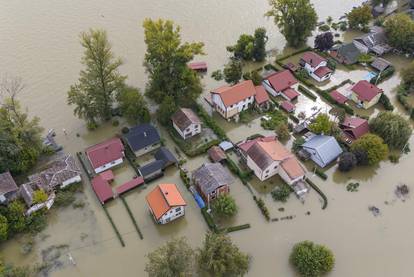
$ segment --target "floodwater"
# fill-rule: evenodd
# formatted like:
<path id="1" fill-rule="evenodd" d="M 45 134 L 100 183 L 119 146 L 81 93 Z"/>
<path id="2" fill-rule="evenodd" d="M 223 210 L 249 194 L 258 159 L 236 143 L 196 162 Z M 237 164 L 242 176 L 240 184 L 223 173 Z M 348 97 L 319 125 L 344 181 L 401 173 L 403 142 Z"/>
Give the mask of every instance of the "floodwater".
<path id="1" fill-rule="evenodd" d="M 204 41 L 206 56 L 197 58 L 208 62 L 210 72 L 221 67 L 227 60 L 226 46 L 233 44 L 241 33 L 252 33 L 256 27 L 265 26 L 269 32 L 269 50 L 275 53 L 287 51 L 284 40 L 271 21 L 262 16 L 269 7 L 266 0 L 248 1 L 235 0 L 221 1 L 196 1 L 192 0 L 174 1 L 125 1 L 121 3 L 101 0 L 81 1 L 1 1 L 0 18 L 0 73 L 21 76 L 27 85 L 20 98 L 32 115 L 38 115 L 46 129 L 53 128 L 58 132 L 57 140 L 67 151 L 73 153 L 116 134 L 122 127 L 104 126 L 93 132 L 87 132 L 83 122 L 73 117 L 72 108 L 66 105 L 66 91 L 77 80 L 82 52 L 78 39 L 79 33 L 92 27 L 106 28 L 114 50 L 124 61 L 121 71 L 129 76 L 128 83 L 144 90 L 146 78 L 142 65 L 145 49 L 141 24 L 145 17 L 173 19 L 181 27 L 184 40 Z M 414 243 L 410 238 L 414 230 L 412 215 L 414 204 L 412 199 L 403 202 L 394 196 L 394 187 L 402 182 L 413 188 L 412 168 L 414 157 L 412 153 L 402 157 L 398 166 L 384 161 L 378 168 L 361 168 L 347 174 L 340 174 L 334 166 L 327 170 L 328 180 L 323 181 L 310 173 L 310 177 L 328 196 L 329 204 L 327 210 L 321 210 L 321 201 L 315 192 L 311 192 L 303 205 L 293 197 L 284 205 L 273 202 L 268 192 L 278 182 L 277 178 L 264 185 L 253 179 L 252 186 L 265 200 L 273 217 L 295 216 L 292 220 L 269 223 L 265 221 L 246 188 L 237 180 L 230 190 L 240 208 L 238 215 L 229 224 L 251 223 L 251 229 L 232 233 L 231 237 L 241 248 L 252 256 L 251 270 L 247 276 L 296 276 L 287 261 L 293 243 L 307 239 L 330 246 L 336 256 L 336 265 L 330 276 L 376 277 L 397 276 L 412 276 L 411 260 Z M 174 236 L 186 236 L 194 247 L 199 246 L 207 228 L 194 201 L 181 182 L 177 171 L 169 169 L 163 178 L 127 195 L 126 199 L 144 235 L 144 240 L 140 240 L 119 198 L 110 203 L 108 208 L 127 245 L 122 248 L 87 181 L 82 199 L 86 204 L 84 208 L 63 208 L 52 211 L 48 228 L 37 237 L 34 250 L 28 256 L 20 253 L 20 244 L 27 238 L 21 237 L 0 246 L 1 254 L 7 261 L 22 265 L 42 261 L 41 251 L 53 245 L 69 245 L 62 257 L 63 266 L 52 272 L 51 276 L 144 276 L 145 255 Z M 145 194 L 159 182 L 176 182 L 189 206 L 185 217 L 167 226 L 158 226 L 153 223 L 145 203 Z M 361 0 L 313 0 L 321 21 L 330 15 L 337 19 Z M 232 124 L 220 120 L 234 142 L 256 133 L 268 134 L 259 127 L 261 119 L 255 119 L 250 125 Z M 393 88 L 400 82 L 397 74 L 380 85 L 395 103 L 395 95 Z M 116 170 L 117 182 L 121 183 L 131 178 L 134 172 L 126 165 Z M 185 167 L 192 171 L 207 160 L 204 155 L 187 161 Z M 212 80 L 206 75 L 203 80 L 206 92 L 222 84 Z M 346 192 L 345 185 L 355 180 L 361 184 L 358 192 Z M 380 207 L 381 215 L 375 218 L 367 209 L 371 204 Z M 162 130 L 168 148 L 175 149 L 167 134 Z M 407 63 L 405 59 L 391 57 L 399 66 Z M 67 252 L 74 258 L 76 265 L 69 263 Z M 67 136 L 63 135 L 62 128 L 67 129 Z M 285 212 L 278 211 L 284 206 Z"/>

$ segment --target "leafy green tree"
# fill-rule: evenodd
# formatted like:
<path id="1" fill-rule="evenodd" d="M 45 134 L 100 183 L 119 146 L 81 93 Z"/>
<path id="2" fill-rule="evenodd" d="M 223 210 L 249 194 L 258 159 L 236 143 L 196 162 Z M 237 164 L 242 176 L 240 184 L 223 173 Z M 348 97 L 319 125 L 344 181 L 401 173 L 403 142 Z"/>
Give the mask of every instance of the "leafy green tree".
<path id="1" fill-rule="evenodd" d="M 228 52 L 233 52 L 234 56 L 236 59 L 240 59 L 248 61 L 253 59 L 254 39 L 254 37 L 250 35 L 246 34 L 242 34 L 239 38 L 236 44 L 237 45 L 227 47 Z"/>
<path id="2" fill-rule="evenodd" d="M 124 87 L 125 76 L 120 75 L 118 69 L 122 62 L 119 58 L 115 58 L 113 53 L 105 31 L 91 29 L 87 32 L 82 32 L 80 36 L 81 44 L 85 50 L 81 62 L 86 67 L 80 71 L 80 76 L 77 83 L 71 86 L 68 95 L 68 105 L 75 105 L 74 114 L 83 119 L 88 123 L 90 129 L 96 128 L 98 119 L 105 120 L 110 120 L 112 113 L 112 106 L 114 95 Z"/>
<path id="3" fill-rule="evenodd" d="M 390 148 L 395 149 L 403 149 L 407 144 L 410 137 L 412 133 L 412 128 L 409 122 L 401 116 L 397 114 L 388 111 L 379 113 L 377 117 L 376 117 L 370 121 L 370 128 L 372 132 L 378 134 Z"/>
<path id="4" fill-rule="evenodd" d="M 212 205 L 212 209 L 215 214 L 221 217 L 230 217 L 236 214 L 238 209 L 235 200 L 229 195 L 222 195 L 215 200 Z"/>
<path id="5" fill-rule="evenodd" d="M 160 105 L 157 111 L 157 116 L 158 120 L 161 124 L 166 125 L 170 124 L 171 120 L 171 116 L 176 112 L 178 108 L 176 105 L 172 96 L 166 96 Z"/>
<path id="6" fill-rule="evenodd" d="M 8 237 L 8 232 L 9 226 L 8 221 L 6 217 L 0 214 L 0 241 L 3 241 L 7 239 Z"/>
<path id="7" fill-rule="evenodd" d="M 318 134 L 331 135 L 334 124 L 330 119 L 328 115 L 326 114 L 319 114 L 315 119 L 309 126 L 309 131 L 310 129 L 313 133 Z"/>
<path id="8" fill-rule="evenodd" d="M 292 151 L 294 152 L 298 152 L 301 148 L 301 146 L 305 143 L 305 139 L 302 137 L 300 137 L 296 139 L 293 142 L 292 147 Z"/>
<path id="9" fill-rule="evenodd" d="M 390 45 L 400 50 L 409 52 L 414 50 L 414 22 L 409 15 L 403 13 L 399 13 L 390 17 L 385 21 L 384 26 L 388 41 Z"/>
<path id="10" fill-rule="evenodd" d="M 193 276 L 194 266 L 194 257 L 195 253 L 189 245 L 184 237 L 176 238 L 169 241 L 164 245 L 152 252 L 147 255 L 149 261 L 148 262 L 145 267 L 145 271 L 147 272 L 150 277 L 180 277 Z"/>
<path id="11" fill-rule="evenodd" d="M 213 71 L 211 74 L 211 76 L 214 80 L 218 81 L 221 81 L 224 77 L 222 71 L 220 70 L 215 70 L 217 71 Z"/>
<path id="12" fill-rule="evenodd" d="M 268 39 L 265 28 L 261 27 L 256 29 L 254 35 L 254 45 L 252 53 L 253 59 L 258 62 L 264 61 L 266 56 L 266 43 Z"/>
<path id="13" fill-rule="evenodd" d="M 48 197 L 47 193 L 42 189 L 39 189 L 33 193 L 33 202 L 34 204 L 45 203 L 43 202 L 47 201 Z"/>
<path id="14" fill-rule="evenodd" d="M 283 123 L 280 124 L 275 127 L 275 131 L 278 137 L 278 139 L 283 141 L 289 139 L 290 135 L 289 129 L 287 124 Z"/>
<path id="15" fill-rule="evenodd" d="M 166 96 L 171 96 L 177 105 L 181 105 L 196 100 L 201 93 L 202 89 L 199 76 L 192 70 L 187 65 L 195 56 L 203 54 L 203 43 L 199 42 L 195 43 L 182 43 L 180 33 L 180 26 L 174 26 L 173 21 L 159 19 L 157 20 L 145 19 L 143 24 L 145 37 L 145 41 L 147 48 L 144 61 L 144 65 L 149 76 L 149 80 L 147 86 L 146 95 L 160 104 Z"/>
<path id="16" fill-rule="evenodd" d="M 348 20 L 348 24 L 351 29 L 364 30 L 366 30 L 369 23 L 371 21 L 373 17 L 371 11 L 371 7 L 368 5 L 362 5 L 358 7 L 354 7 L 351 12 L 350 12 L 346 15 Z"/>
<path id="17" fill-rule="evenodd" d="M 121 112 L 124 117 L 131 122 L 141 122 L 141 123 L 150 121 L 150 115 L 148 107 L 146 102 L 143 96 L 137 88 L 127 86 L 127 87 L 120 92 L 117 96 L 117 98 Z"/>
<path id="18" fill-rule="evenodd" d="M 13 234 L 18 233 L 19 233 L 25 230 L 26 226 L 25 218 L 24 214 L 25 212 L 25 208 L 24 204 L 20 201 L 16 200 L 8 204 L 7 210 L 5 215 L 9 223 L 9 233 Z"/>
<path id="19" fill-rule="evenodd" d="M 311 36 L 312 32 L 316 27 L 318 18 L 315 9 L 309 0 L 269 0 L 271 10 L 266 13 L 266 15 L 274 18 L 274 22 L 278 27 L 290 46 L 294 47 L 298 47 L 304 44 L 309 36 Z"/>
<path id="20" fill-rule="evenodd" d="M 292 191 L 292 188 L 288 185 L 285 183 L 283 183 L 275 188 L 271 193 L 272 196 L 275 201 L 279 201 L 285 203 L 289 197 Z"/>
<path id="21" fill-rule="evenodd" d="M 402 70 L 401 74 L 402 82 L 405 87 L 409 89 L 414 89 L 414 62 L 413 60 L 407 67 Z"/>
<path id="22" fill-rule="evenodd" d="M 370 165 L 375 165 L 388 156 L 388 146 L 384 142 L 382 138 L 374 134 L 366 134 L 354 142 L 351 146 L 351 152 L 358 151 L 365 152 L 367 156 L 369 166 Z"/>
<path id="23" fill-rule="evenodd" d="M 242 76 L 242 64 L 239 60 L 233 59 L 225 66 L 225 67 L 223 71 L 224 75 L 224 78 L 226 82 L 233 85 L 239 82 Z"/>
<path id="24" fill-rule="evenodd" d="M 333 269 L 335 262 L 334 255 L 331 250 L 324 246 L 316 244 L 310 241 L 304 241 L 294 245 L 290 257 L 290 261 L 302 277 L 318 277 L 329 272 Z"/>
<path id="25" fill-rule="evenodd" d="M 242 276 L 248 272 L 250 259 L 248 255 L 241 252 L 237 246 L 233 244 L 229 236 L 223 234 L 207 233 L 203 244 L 202 248 L 198 250 L 198 254 L 197 258 L 199 267 L 202 271 L 207 272 L 216 277 L 235 276 Z"/>

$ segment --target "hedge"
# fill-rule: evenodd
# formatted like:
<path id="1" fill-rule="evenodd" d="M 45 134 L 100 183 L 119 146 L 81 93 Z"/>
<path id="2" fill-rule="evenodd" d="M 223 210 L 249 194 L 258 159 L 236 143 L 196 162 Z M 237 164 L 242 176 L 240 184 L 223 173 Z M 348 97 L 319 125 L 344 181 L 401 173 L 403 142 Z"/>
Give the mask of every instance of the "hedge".
<path id="1" fill-rule="evenodd" d="M 184 170 L 180 168 L 180 177 L 182 180 L 187 189 L 190 189 L 191 183 L 190 179 L 187 174 Z"/>
<path id="2" fill-rule="evenodd" d="M 393 111 L 394 109 L 394 107 L 388 97 L 385 93 L 382 93 L 380 98 L 379 101 L 383 106 L 384 106 L 385 110 L 389 111 Z"/>
<path id="3" fill-rule="evenodd" d="M 287 59 L 293 56 L 309 51 L 313 50 L 312 49 L 311 47 L 308 47 L 304 48 L 294 52 L 278 58 L 277 57 L 276 61 L 282 62 L 282 61 Z"/>
<path id="4" fill-rule="evenodd" d="M 314 167 L 314 171 L 316 175 L 317 175 L 324 180 L 328 179 L 327 178 L 327 175 L 320 169 L 318 167 Z"/>
<path id="5" fill-rule="evenodd" d="M 248 171 L 242 171 L 236 164 L 233 160 L 232 161 L 228 155 L 226 160 L 228 168 L 242 180 L 242 182 L 247 182 L 250 178 L 251 177 L 253 172 L 252 170 Z"/>
<path id="6" fill-rule="evenodd" d="M 269 211 L 264 202 L 263 199 L 259 198 L 258 198 L 254 195 L 253 194 L 253 198 L 259 208 L 266 219 L 268 222 L 270 219 L 270 215 Z"/>
<path id="7" fill-rule="evenodd" d="M 220 231 L 224 231 L 228 233 L 241 230 L 247 229 L 251 227 L 250 224 L 242 224 L 244 225 L 233 226 L 226 228 Z"/>
<path id="8" fill-rule="evenodd" d="M 414 108 L 408 101 L 408 95 L 409 93 L 407 88 L 406 88 L 402 85 L 401 84 L 398 88 L 397 93 L 397 99 L 407 112 L 410 114 L 410 118 L 413 119 L 414 119 Z"/>
<path id="9" fill-rule="evenodd" d="M 372 78 L 371 77 L 370 83 L 373 84 L 377 84 L 382 82 L 392 76 L 395 72 L 395 68 L 392 66 L 390 66 L 390 67 L 386 69 L 376 76 Z"/>
<path id="10" fill-rule="evenodd" d="M 207 211 L 207 207 L 205 207 L 201 209 L 201 212 L 210 230 L 216 233 L 218 233 L 219 230 L 218 230 L 217 226 L 214 221 L 212 217 Z"/>
<path id="11" fill-rule="evenodd" d="M 315 101 L 317 98 L 317 96 L 315 95 L 309 90 L 308 89 L 301 85 L 299 85 L 298 88 L 299 91 L 306 96 Z"/>
<path id="12" fill-rule="evenodd" d="M 328 204 L 328 200 L 325 194 L 320 190 L 318 186 L 312 182 L 309 178 L 306 178 L 305 181 L 319 194 L 322 198 L 324 202 L 323 207 L 322 205 L 322 209 L 326 209 L 326 208 Z"/>
<path id="13" fill-rule="evenodd" d="M 194 106 L 197 113 L 201 118 L 206 126 L 207 126 L 212 129 L 214 133 L 218 136 L 219 139 L 224 140 L 228 140 L 228 138 L 225 131 L 213 120 L 211 116 L 208 115 L 208 114 L 200 104 L 196 103 L 195 102 Z"/>

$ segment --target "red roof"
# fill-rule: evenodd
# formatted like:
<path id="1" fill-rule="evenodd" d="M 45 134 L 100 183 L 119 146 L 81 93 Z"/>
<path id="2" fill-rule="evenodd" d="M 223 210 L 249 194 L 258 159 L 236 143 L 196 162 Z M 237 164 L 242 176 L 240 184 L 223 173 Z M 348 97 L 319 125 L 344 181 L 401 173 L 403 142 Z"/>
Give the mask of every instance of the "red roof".
<path id="1" fill-rule="evenodd" d="M 129 191 L 130 190 L 144 183 L 144 178 L 141 176 L 134 178 L 131 180 L 115 188 L 118 194 L 122 194 Z"/>
<path id="2" fill-rule="evenodd" d="M 247 80 L 230 87 L 229 86 L 225 86 L 218 88 L 210 93 L 217 94 L 221 97 L 221 98 L 223 102 L 226 107 L 236 104 L 256 94 L 256 91 L 253 83 L 251 80 Z"/>
<path id="3" fill-rule="evenodd" d="M 291 72 L 288 69 L 281 71 L 273 74 L 265 78 L 276 91 L 279 92 L 284 90 L 290 87 L 298 82 Z"/>
<path id="4" fill-rule="evenodd" d="M 119 138 L 114 138 L 112 139 L 98 144 L 91 147 L 86 150 L 86 153 L 94 169 L 99 168 L 99 167 L 124 157 L 123 150 L 124 152 L 124 146 Z"/>
<path id="5" fill-rule="evenodd" d="M 100 202 L 103 204 L 107 201 L 113 198 L 114 194 L 108 182 L 103 179 L 100 175 L 98 175 L 92 179 L 92 187 Z"/>
<path id="6" fill-rule="evenodd" d="M 291 101 L 295 100 L 300 94 L 295 90 L 293 88 L 289 88 L 285 90 L 282 93 Z"/>
<path id="7" fill-rule="evenodd" d="M 350 89 L 358 95 L 358 99 L 362 101 L 370 101 L 374 98 L 379 94 L 382 93 L 382 89 L 381 89 L 367 81 L 365 80 L 361 80 Z"/>
<path id="8" fill-rule="evenodd" d="M 345 104 L 348 99 L 348 98 L 336 90 L 335 90 L 331 92 L 330 95 L 337 103 L 341 104 Z"/>
<path id="9" fill-rule="evenodd" d="M 205 62 L 193 62 L 188 64 L 188 67 L 194 70 L 206 70 L 207 68 L 207 63 Z"/>
<path id="10" fill-rule="evenodd" d="M 255 86 L 256 93 L 255 95 L 255 99 L 256 103 L 261 104 L 266 102 L 270 100 L 268 93 L 266 91 L 262 85 L 258 85 L 260 86 Z"/>
<path id="11" fill-rule="evenodd" d="M 313 73 L 320 78 L 321 78 L 327 75 L 328 74 L 333 72 L 330 68 L 326 66 L 321 66 L 323 67 L 320 67 Z"/>
<path id="12" fill-rule="evenodd" d="M 281 107 L 282 108 L 286 111 L 289 112 L 291 112 L 295 110 L 295 105 L 291 103 L 292 102 L 285 100 L 287 101 L 282 102 Z"/>
<path id="13" fill-rule="evenodd" d="M 367 120 L 357 117 L 352 117 L 346 116 L 348 117 L 345 117 L 344 121 L 341 125 L 341 129 L 342 129 L 352 136 L 353 139 L 357 139 L 369 132 L 369 125 Z"/>
<path id="14" fill-rule="evenodd" d="M 158 220 L 167 212 L 173 207 L 180 206 L 186 206 L 186 202 L 184 200 L 175 184 L 160 184 L 146 196 L 146 200 L 156 219 Z"/>
<path id="15" fill-rule="evenodd" d="M 315 53 L 310 51 L 305 53 L 304 54 L 301 59 L 305 62 L 313 67 L 316 67 L 321 63 L 325 61 L 326 61 L 326 59 Z"/>
<path id="16" fill-rule="evenodd" d="M 105 171 L 99 174 L 105 181 L 110 182 L 114 180 L 114 175 L 112 170 L 109 170 Z"/>

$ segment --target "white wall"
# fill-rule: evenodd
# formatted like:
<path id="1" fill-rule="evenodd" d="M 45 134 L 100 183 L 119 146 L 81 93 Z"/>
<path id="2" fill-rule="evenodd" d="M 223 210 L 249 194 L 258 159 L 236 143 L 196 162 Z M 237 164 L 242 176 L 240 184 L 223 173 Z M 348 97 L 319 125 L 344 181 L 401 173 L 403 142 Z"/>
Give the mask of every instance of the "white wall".
<path id="1" fill-rule="evenodd" d="M 176 206 L 174 207 L 173 207 L 167 212 L 162 216 L 158 222 L 160 224 L 165 224 L 170 222 L 176 219 L 185 215 L 185 206 Z M 176 211 L 179 207 L 180 211 Z"/>
<path id="2" fill-rule="evenodd" d="M 81 181 L 81 177 L 82 176 L 78 175 L 74 177 L 65 181 L 61 184 L 60 188 L 64 188 L 69 185 L 75 183 L 79 182 Z"/>
<path id="3" fill-rule="evenodd" d="M 120 158 L 120 159 L 113 161 L 110 163 L 108 163 L 100 167 L 93 169 L 96 171 L 94 172 L 98 174 L 100 173 L 111 168 L 121 164 L 123 163 L 123 158 Z"/>
<path id="4" fill-rule="evenodd" d="M 194 136 L 200 133 L 201 133 L 201 124 L 192 124 L 186 129 L 185 129 L 183 133 L 178 126 L 173 122 L 173 126 L 183 139 L 186 139 Z"/>

